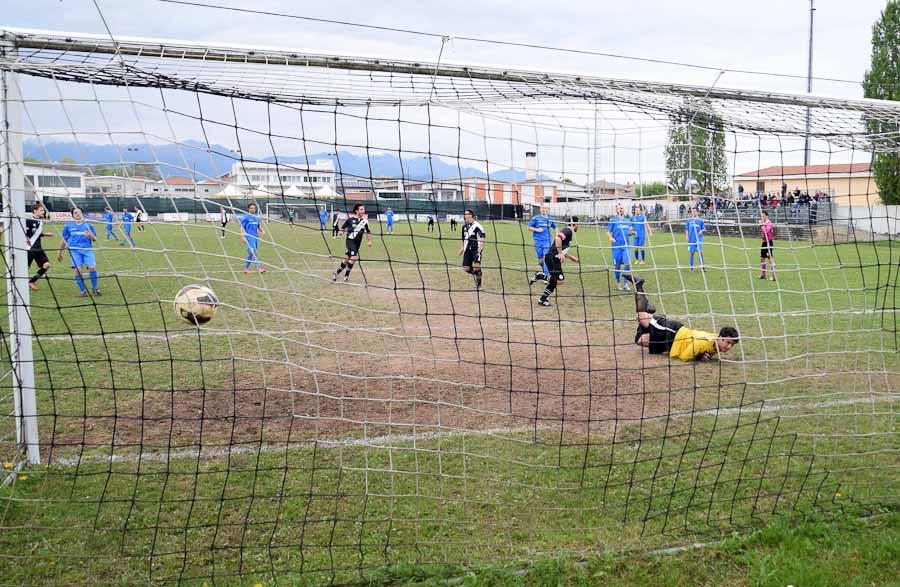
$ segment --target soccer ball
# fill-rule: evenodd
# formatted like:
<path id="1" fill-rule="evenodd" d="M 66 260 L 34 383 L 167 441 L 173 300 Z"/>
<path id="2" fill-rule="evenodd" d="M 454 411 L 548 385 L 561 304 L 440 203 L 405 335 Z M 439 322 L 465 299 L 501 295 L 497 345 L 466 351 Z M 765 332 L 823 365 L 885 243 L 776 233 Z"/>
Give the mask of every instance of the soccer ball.
<path id="1" fill-rule="evenodd" d="M 201 325 L 210 321 L 215 315 L 219 302 L 215 293 L 209 287 L 194 284 L 186 286 L 179 291 L 174 300 L 174 309 L 179 318 L 193 325 Z"/>

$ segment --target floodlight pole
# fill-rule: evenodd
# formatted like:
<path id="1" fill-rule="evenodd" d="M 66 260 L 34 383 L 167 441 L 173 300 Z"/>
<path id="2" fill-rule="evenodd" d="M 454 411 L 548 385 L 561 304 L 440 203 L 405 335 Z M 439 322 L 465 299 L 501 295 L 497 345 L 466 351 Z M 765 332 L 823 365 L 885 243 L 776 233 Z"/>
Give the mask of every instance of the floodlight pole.
<path id="1" fill-rule="evenodd" d="M 808 64 L 807 91 L 808 95 L 812 93 L 813 64 L 813 50 L 814 18 L 815 9 L 814 4 L 814 0 L 810 0 L 809 34 L 808 49 Z M 810 166 L 810 155 L 811 147 L 810 142 L 811 120 L 811 109 L 807 106 L 806 119 L 806 127 L 804 157 L 804 166 Z"/>
<path id="2" fill-rule="evenodd" d="M 9 321 L 8 348 L 12 371 L 11 388 L 14 400 L 17 446 L 24 447 L 28 464 L 35 465 L 40 464 L 31 323 L 29 312 L 30 303 L 27 253 L 30 247 L 25 231 L 25 190 L 22 136 L 22 112 L 23 104 L 15 74 L 9 71 L 0 71 L 0 190 L 3 206 L 2 217 L 5 257 Z M 0 40 L 0 57 L 9 57 L 17 50 L 11 41 Z"/>

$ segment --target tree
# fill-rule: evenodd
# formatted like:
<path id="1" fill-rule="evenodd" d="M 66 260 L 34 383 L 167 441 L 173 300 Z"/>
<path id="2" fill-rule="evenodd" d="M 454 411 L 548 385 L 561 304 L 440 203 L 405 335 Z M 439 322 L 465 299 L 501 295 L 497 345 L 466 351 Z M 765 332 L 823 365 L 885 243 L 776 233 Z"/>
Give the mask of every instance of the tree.
<path id="1" fill-rule="evenodd" d="M 655 181 L 657 182 L 646 183 L 633 186 L 634 194 L 640 197 L 649 197 L 667 194 L 666 182 Z"/>
<path id="2" fill-rule="evenodd" d="M 728 186 L 724 125 L 720 116 L 714 112 L 709 102 L 689 98 L 671 117 L 666 149 L 667 181 L 680 193 L 688 193 L 695 189 L 702 193 L 708 192 L 714 193 Z M 691 180 L 697 181 L 693 186 L 688 186 Z"/>
<path id="3" fill-rule="evenodd" d="M 863 84 L 865 97 L 887 100 L 900 100 L 900 21 L 900 0 L 889 0 L 878 21 L 873 25 L 871 66 L 865 75 Z M 877 143 L 872 163 L 874 177 L 882 200 L 886 204 L 893 205 L 900 204 L 900 153 L 896 152 L 896 143 L 892 141 L 885 146 L 894 148 L 893 152 L 877 152 Z M 900 129 L 896 123 L 889 123 L 871 118 L 866 118 L 866 125 L 869 133 L 879 136 L 896 136 Z"/>

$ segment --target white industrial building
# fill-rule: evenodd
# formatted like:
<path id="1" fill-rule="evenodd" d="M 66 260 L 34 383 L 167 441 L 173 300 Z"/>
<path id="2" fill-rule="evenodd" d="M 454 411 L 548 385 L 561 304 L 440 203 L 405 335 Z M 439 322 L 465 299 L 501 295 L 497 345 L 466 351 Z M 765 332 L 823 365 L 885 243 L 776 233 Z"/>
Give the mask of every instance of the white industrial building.
<path id="1" fill-rule="evenodd" d="M 154 180 L 144 177 L 97 176 L 85 176 L 85 192 L 87 196 L 98 197 L 118 197 L 141 196 L 145 195 L 148 191 L 149 187 L 156 184 Z"/>
<path id="2" fill-rule="evenodd" d="M 74 165 L 43 163 L 30 162 L 24 164 L 23 169 L 25 178 L 26 196 L 26 202 L 31 202 L 49 197 L 82 198 L 86 197 L 85 184 L 85 174 L 80 166 Z"/>
<path id="3" fill-rule="evenodd" d="M 237 192 L 248 193 L 252 196 L 278 196 L 283 195 L 300 196 L 333 197 L 337 195 L 335 181 L 335 170 L 333 161 L 326 159 L 320 159 L 309 165 L 297 163 L 281 164 L 240 161 L 234 164 L 231 171 L 232 184 Z"/>

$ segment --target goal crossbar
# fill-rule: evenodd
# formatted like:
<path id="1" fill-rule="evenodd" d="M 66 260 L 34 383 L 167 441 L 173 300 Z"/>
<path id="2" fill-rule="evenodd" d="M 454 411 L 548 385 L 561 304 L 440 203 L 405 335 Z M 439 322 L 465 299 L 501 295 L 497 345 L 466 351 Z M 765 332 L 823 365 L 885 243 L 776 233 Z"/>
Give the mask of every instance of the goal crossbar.
<path id="1" fill-rule="evenodd" d="M 228 44 L 205 44 L 185 41 L 121 36 L 114 39 L 100 35 L 79 34 L 18 28 L 0 28 L 0 38 L 12 42 L 18 49 L 71 52 L 153 58 L 161 58 L 254 65 L 287 66 L 459 78 L 470 80 L 495 81 L 519 84 L 560 84 L 586 97 L 598 90 L 615 90 L 631 92 L 647 92 L 705 99 L 738 100 L 803 107 L 851 109 L 883 116 L 900 122 L 900 102 L 874 99 L 847 99 L 814 94 L 798 94 L 634 80 L 568 73 L 446 62 L 412 61 L 386 57 L 364 57 L 333 53 L 328 54 L 272 48 L 258 48 Z"/>

